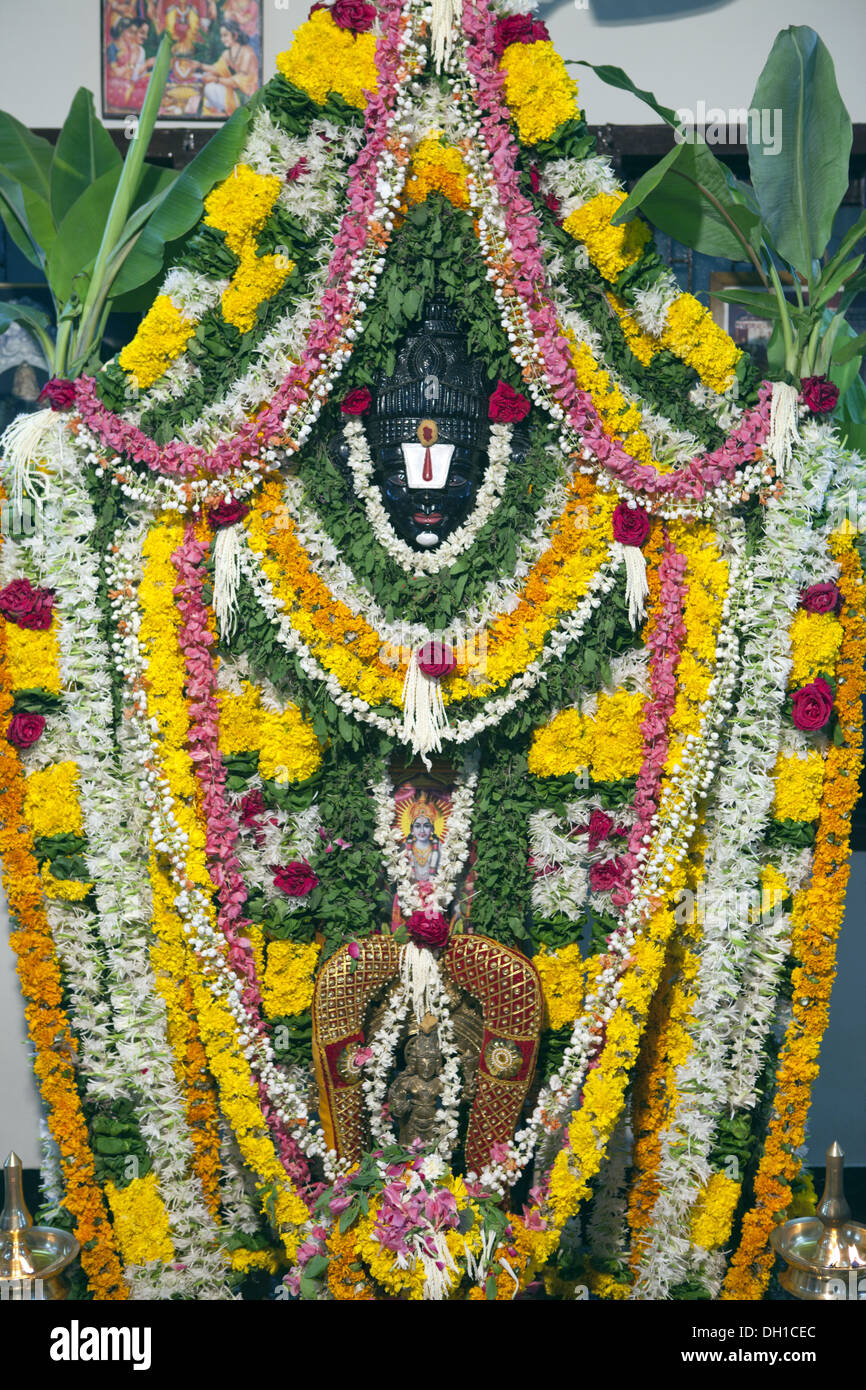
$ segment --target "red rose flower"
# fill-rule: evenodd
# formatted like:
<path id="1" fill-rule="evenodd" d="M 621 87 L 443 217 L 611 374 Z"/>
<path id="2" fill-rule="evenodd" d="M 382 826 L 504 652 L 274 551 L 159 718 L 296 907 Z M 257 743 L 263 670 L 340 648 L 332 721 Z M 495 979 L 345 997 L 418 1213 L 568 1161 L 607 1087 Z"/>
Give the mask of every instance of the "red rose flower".
<path id="1" fill-rule="evenodd" d="M 522 421 L 530 411 L 531 405 L 529 399 L 500 380 L 489 401 L 489 418 L 495 422 L 508 423 Z"/>
<path id="2" fill-rule="evenodd" d="M 370 30 L 376 18 L 376 11 L 375 6 L 363 0 L 335 0 L 330 12 L 335 23 L 340 27 L 356 33 L 363 33 Z"/>
<path id="3" fill-rule="evenodd" d="M 297 897 L 307 896 L 317 885 L 319 881 L 316 875 L 306 861 L 292 861 L 285 866 L 271 866 L 274 875 L 273 880 L 274 885 L 288 896 Z"/>
<path id="4" fill-rule="evenodd" d="M 38 714 L 22 713 L 16 713 L 11 720 L 7 732 L 7 740 L 14 746 L 20 749 L 26 749 L 33 745 L 43 734 L 46 722 L 44 717 Z"/>
<path id="5" fill-rule="evenodd" d="M 248 515 L 250 509 L 248 504 L 236 500 L 229 502 L 222 502 L 208 509 L 208 518 L 212 528 L 221 528 L 233 525 L 242 520 Z"/>
<path id="6" fill-rule="evenodd" d="M 408 932 L 415 944 L 433 949 L 438 949 L 447 943 L 450 931 L 449 923 L 442 913 L 423 909 L 413 912 L 406 924 Z"/>
<path id="7" fill-rule="evenodd" d="M 34 630 L 45 630 L 50 629 L 54 596 L 51 591 L 33 588 L 28 579 L 22 578 L 13 581 L 0 592 L 0 612 L 10 621 L 23 628 Z"/>
<path id="8" fill-rule="evenodd" d="M 837 613 L 841 603 L 841 593 L 837 585 L 832 582 L 816 583 L 800 593 L 800 606 L 808 612 L 821 614 L 830 612 Z"/>
<path id="9" fill-rule="evenodd" d="M 352 416 L 359 416 L 369 410 L 372 403 L 372 397 L 370 391 L 366 388 L 359 388 L 348 393 L 341 403 L 342 413 Z"/>
<path id="10" fill-rule="evenodd" d="M 600 810 L 595 808 L 591 814 L 588 826 L 588 848 L 590 852 L 594 851 L 609 835 L 613 827 L 613 819 Z"/>
<path id="11" fill-rule="evenodd" d="M 555 218 L 559 215 L 561 204 L 559 199 L 552 193 L 547 193 L 544 198 L 545 205 Z"/>
<path id="12" fill-rule="evenodd" d="M 448 675 L 455 669 L 457 663 L 455 654 L 451 647 L 438 641 L 432 640 L 424 645 L 418 653 L 418 668 L 426 677 L 438 679 Z"/>
<path id="13" fill-rule="evenodd" d="M 813 682 L 802 687 L 794 693 L 792 704 L 792 718 L 796 727 L 805 731 L 815 731 L 825 727 L 831 717 L 834 699 L 833 692 L 827 681 L 819 677 Z"/>
<path id="14" fill-rule="evenodd" d="M 612 527 L 615 540 L 624 545 L 639 547 L 643 545 L 649 534 L 649 519 L 645 510 L 640 507 L 630 507 L 623 503 L 619 503 L 614 511 L 612 519 Z"/>
<path id="15" fill-rule="evenodd" d="M 72 380 L 57 378 L 51 378 L 42 389 L 39 396 L 40 401 L 47 401 L 52 409 L 59 410 L 68 409 L 75 401 L 75 384 Z"/>
<path id="16" fill-rule="evenodd" d="M 838 401 L 839 393 L 839 388 L 825 376 L 815 376 L 804 379 L 801 383 L 801 395 L 805 405 L 814 414 L 823 414 L 832 412 L 835 408 Z"/>
<path id="17" fill-rule="evenodd" d="M 530 181 L 533 193 L 538 194 L 540 190 L 540 178 L 537 166 L 533 164 L 530 167 L 529 171 Z"/>
<path id="18" fill-rule="evenodd" d="M 549 32 L 545 24 L 528 14 L 514 14 L 506 16 L 496 21 L 494 40 L 494 53 L 497 61 L 501 58 L 506 48 L 515 43 L 527 44 L 550 39 Z"/>
<path id="19" fill-rule="evenodd" d="M 604 892 L 609 891 L 622 883 L 625 871 L 623 861 L 618 858 L 613 858 L 591 866 L 589 870 L 589 880 L 591 889 L 596 892 Z"/>

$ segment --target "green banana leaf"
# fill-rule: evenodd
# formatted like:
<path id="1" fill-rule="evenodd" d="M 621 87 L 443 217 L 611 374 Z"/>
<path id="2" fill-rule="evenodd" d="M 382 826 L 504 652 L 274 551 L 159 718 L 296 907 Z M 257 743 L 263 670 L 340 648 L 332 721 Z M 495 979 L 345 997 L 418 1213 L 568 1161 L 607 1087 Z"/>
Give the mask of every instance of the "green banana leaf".
<path id="1" fill-rule="evenodd" d="M 104 174 L 110 170 L 119 171 L 122 162 L 120 154 L 107 130 L 95 116 L 93 93 L 82 87 L 77 91 L 57 141 L 50 172 L 50 207 L 54 222 L 58 227 L 73 205 L 84 192 Z"/>
<path id="2" fill-rule="evenodd" d="M 749 134 L 749 154 L 751 177 L 765 223 L 780 255 L 811 281 L 815 273 L 815 263 L 823 255 L 831 234 L 835 216 L 847 188 L 852 135 L 851 120 L 839 93 L 832 58 L 816 32 L 807 26 L 793 26 L 779 33 L 755 89 L 751 105 L 758 110 L 782 111 L 781 146 L 775 154 Z"/>
<path id="3" fill-rule="evenodd" d="M 217 130 L 208 142 L 166 191 L 140 228 L 131 216 L 118 249 L 123 250 L 130 234 L 137 237 L 134 248 L 127 255 L 112 285 L 112 298 L 124 296 L 153 280 L 163 271 L 167 246 L 183 237 L 201 218 L 205 198 L 212 188 L 230 174 L 243 148 L 251 112 L 249 106 L 239 108 L 225 124 Z"/>

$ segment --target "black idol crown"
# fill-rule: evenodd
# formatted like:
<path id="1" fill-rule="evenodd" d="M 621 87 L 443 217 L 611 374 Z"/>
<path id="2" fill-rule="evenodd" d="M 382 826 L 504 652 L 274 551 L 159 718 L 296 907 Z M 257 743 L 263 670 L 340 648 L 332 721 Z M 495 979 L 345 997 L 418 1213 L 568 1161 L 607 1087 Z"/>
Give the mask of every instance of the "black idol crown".
<path id="1" fill-rule="evenodd" d="M 469 357 L 466 338 L 446 300 L 436 295 L 424 305 L 420 322 L 407 334 L 398 350 L 394 373 L 380 372 L 374 385 L 374 402 L 368 426 L 370 444 L 374 449 L 417 439 L 418 426 L 423 419 L 435 420 L 442 441 L 486 449 L 489 437 L 488 404 L 491 389 L 483 365 Z"/>

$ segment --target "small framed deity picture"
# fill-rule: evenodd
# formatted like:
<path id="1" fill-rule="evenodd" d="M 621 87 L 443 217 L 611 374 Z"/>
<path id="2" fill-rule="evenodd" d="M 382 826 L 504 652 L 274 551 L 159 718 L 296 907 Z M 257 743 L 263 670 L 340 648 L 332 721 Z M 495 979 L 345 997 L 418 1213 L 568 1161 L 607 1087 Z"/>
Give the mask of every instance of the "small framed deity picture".
<path id="1" fill-rule="evenodd" d="M 245 104 L 262 83 L 262 0 L 101 0 L 102 112 L 105 118 L 131 116 L 140 112 L 160 41 L 167 32 L 171 41 L 171 64 L 160 110 L 160 118 L 186 121 L 227 119 L 239 106 Z"/>

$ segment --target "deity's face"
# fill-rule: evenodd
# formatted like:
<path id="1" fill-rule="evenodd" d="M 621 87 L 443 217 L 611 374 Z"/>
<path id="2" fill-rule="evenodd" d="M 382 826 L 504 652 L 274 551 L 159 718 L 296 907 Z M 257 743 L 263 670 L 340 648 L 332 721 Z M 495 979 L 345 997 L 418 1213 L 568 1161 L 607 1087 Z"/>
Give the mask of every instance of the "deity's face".
<path id="1" fill-rule="evenodd" d="M 467 519 L 475 504 L 478 488 L 486 466 L 487 456 L 484 450 L 440 439 L 430 447 L 430 461 L 425 460 L 425 447 L 416 439 L 381 448 L 376 455 L 376 474 L 384 505 L 396 532 L 409 545 L 421 551 L 433 550 L 445 540 Z"/>
<path id="2" fill-rule="evenodd" d="M 424 1080 L 431 1080 L 438 1074 L 441 1064 L 441 1056 L 435 1032 L 428 1035 L 420 1034 L 415 1049 L 415 1067 L 417 1075 Z"/>
<path id="3" fill-rule="evenodd" d="M 430 840 L 433 832 L 433 825 L 431 821 L 428 817 L 422 815 L 413 820 L 412 825 L 412 833 L 415 841 L 425 843 Z"/>

